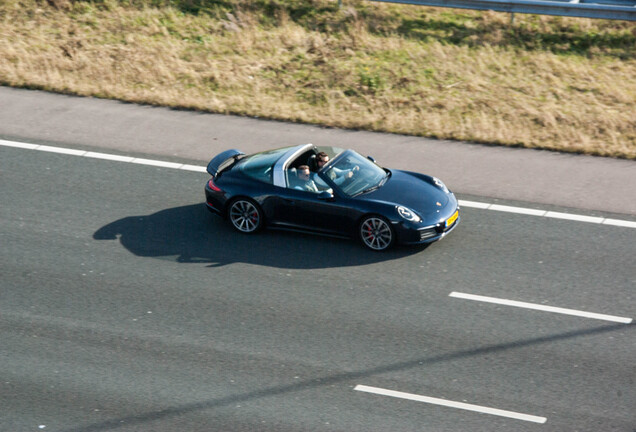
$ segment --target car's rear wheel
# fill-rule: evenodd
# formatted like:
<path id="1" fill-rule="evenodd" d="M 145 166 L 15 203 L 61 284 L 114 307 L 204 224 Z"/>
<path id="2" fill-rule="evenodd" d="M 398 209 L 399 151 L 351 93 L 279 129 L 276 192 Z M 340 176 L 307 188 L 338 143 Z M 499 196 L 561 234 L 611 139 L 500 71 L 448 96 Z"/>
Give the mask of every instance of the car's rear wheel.
<path id="1" fill-rule="evenodd" d="M 377 216 L 368 216 L 362 220 L 359 230 L 360 238 L 365 247 L 375 251 L 385 251 L 393 245 L 395 237 L 393 230 L 388 221 L 381 217 Z"/>
<path id="2" fill-rule="evenodd" d="M 258 231 L 263 226 L 263 213 L 259 206 L 251 200 L 244 198 L 240 198 L 234 201 L 233 201 L 229 208 L 228 215 L 233 227 L 240 232 L 250 234 Z"/>

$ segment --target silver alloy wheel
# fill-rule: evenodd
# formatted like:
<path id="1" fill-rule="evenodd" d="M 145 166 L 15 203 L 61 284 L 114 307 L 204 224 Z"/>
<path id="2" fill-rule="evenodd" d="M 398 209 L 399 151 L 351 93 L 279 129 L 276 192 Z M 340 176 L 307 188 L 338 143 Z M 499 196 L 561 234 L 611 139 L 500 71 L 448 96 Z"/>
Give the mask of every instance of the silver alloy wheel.
<path id="1" fill-rule="evenodd" d="M 261 224 L 261 214 L 256 205 L 249 201 L 239 199 L 231 205 L 229 214 L 231 222 L 236 229 L 244 233 L 252 233 L 258 230 Z"/>
<path id="2" fill-rule="evenodd" d="M 383 219 L 378 217 L 369 217 L 364 220 L 360 226 L 360 235 L 364 244 L 371 249 L 378 251 L 384 250 L 391 246 L 393 239 L 393 233 L 391 228 L 387 222 Z"/>

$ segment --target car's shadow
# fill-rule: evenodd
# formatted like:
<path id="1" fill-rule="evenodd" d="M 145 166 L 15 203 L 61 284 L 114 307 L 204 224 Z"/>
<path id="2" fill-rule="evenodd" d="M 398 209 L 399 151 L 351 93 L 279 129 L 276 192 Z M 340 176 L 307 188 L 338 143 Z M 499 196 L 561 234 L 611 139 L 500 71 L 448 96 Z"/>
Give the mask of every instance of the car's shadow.
<path id="1" fill-rule="evenodd" d="M 94 233 L 93 238 L 97 240 L 119 240 L 124 247 L 137 256 L 171 259 L 184 263 L 208 263 L 211 267 L 234 263 L 248 263 L 274 267 L 306 269 L 363 265 L 401 258 L 422 251 L 424 246 L 410 247 L 397 247 L 385 252 L 379 253 L 367 250 L 357 242 L 292 232 L 266 230 L 254 235 L 245 235 L 234 231 L 226 221 L 208 212 L 203 203 L 167 209 L 149 215 L 125 217 L 102 227 Z"/>

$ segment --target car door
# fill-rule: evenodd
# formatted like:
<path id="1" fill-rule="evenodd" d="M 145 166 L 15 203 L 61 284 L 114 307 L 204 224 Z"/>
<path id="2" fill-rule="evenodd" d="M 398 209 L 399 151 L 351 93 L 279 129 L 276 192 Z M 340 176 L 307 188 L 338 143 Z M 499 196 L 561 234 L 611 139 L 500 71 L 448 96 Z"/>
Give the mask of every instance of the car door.
<path id="1" fill-rule="evenodd" d="M 291 226 L 311 231 L 337 235 L 348 235 L 350 224 L 351 212 L 344 201 L 335 196 L 330 199 L 323 198 L 318 193 L 292 189 L 286 191 L 285 197 L 281 197 L 280 204 L 282 208 L 279 214 L 284 223 Z"/>

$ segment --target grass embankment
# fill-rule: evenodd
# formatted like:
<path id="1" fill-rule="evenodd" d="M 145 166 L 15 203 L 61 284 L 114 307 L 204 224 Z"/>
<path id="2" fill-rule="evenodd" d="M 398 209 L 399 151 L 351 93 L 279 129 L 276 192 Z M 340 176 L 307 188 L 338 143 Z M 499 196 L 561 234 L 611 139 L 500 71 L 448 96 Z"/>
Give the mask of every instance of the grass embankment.
<path id="1" fill-rule="evenodd" d="M 630 22 L 520 15 L 511 23 L 509 14 L 393 5 L 357 0 L 344 0 L 340 10 L 335 0 L 165 0 L 143 1 L 0 0 L 0 84 L 160 105 L 371 130 L 636 159 L 636 24 Z"/>

